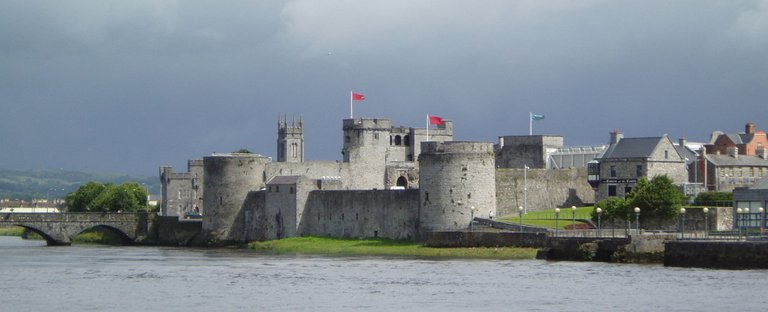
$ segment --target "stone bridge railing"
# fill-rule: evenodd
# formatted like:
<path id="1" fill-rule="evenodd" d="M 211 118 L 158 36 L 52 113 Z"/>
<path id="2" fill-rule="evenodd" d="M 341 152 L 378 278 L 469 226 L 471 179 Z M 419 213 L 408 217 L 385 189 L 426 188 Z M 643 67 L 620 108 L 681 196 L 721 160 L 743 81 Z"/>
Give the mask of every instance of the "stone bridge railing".
<path id="1" fill-rule="evenodd" d="M 86 230 L 97 227 L 108 229 L 118 234 L 127 243 L 131 243 L 147 235 L 148 229 L 148 213 L 144 212 L 136 213 L 81 213 L 10 213 L 0 214 L 0 223 L 24 227 L 40 235 L 47 240 L 48 245 L 70 245 L 73 237 Z"/>

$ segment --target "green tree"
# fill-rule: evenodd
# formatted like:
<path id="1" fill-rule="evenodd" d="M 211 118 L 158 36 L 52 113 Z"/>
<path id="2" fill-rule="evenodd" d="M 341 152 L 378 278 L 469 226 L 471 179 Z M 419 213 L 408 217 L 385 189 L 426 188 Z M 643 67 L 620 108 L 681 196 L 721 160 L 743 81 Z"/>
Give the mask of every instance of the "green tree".
<path id="1" fill-rule="evenodd" d="M 643 215 L 653 218 L 666 219 L 670 219 L 676 216 L 683 204 L 687 201 L 687 197 L 683 194 L 668 176 L 664 175 L 654 176 L 649 182 L 646 178 L 641 178 L 628 198 L 631 207 L 639 207 Z"/>
<path id="2" fill-rule="evenodd" d="M 253 153 L 249 150 L 244 148 L 242 148 L 238 150 L 233 152 L 234 153 L 243 153 L 249 154 Z"/>
<path id="3" fill-rule="evenodd" d="M 712 192 L 702 192 L 698 194 L 694 201 L 694 205 L 706 205 L 707 203 L 718 202 L 732 202 L 733 198 L 733 192 Z"/>
<path id="4" fill-rule="evenodd" d="M 145 188 L 136 182 L 127 182 L 120 185 L 109 184 L 103 184 L 95 182 L 91 182 L 82 186 L 76 191 L 67 196 L 67 204 L 71 211 L 115 212 L 120 211 L 129 212 L 133 212 L 146 209 L 147 203 L 147 193 Z"/>
<path id="5" fill-rule="evenodd" d="M 71 193 L 66 196 L 65 202 L 69 210 L 73 212 L 83 212 L 91 210 L 90 204 L 104 191 L 106 185 L 95 182 L 90 182 L 80 187 L 77 191 Z"/>
<path id="6" fill-rule="evenodd" d="M 614 197 L 610 197 L 600 201 L 595 205 L 595 209 L 592 213 L 592 218 L 597 221 L 597 215 L 596 210 L 597 206 L 603 210 L 602 218 L 607 219 L 612 219 L 616 218 L 626 220 L 630 210 L 630 202 L 624 198 Z"/>

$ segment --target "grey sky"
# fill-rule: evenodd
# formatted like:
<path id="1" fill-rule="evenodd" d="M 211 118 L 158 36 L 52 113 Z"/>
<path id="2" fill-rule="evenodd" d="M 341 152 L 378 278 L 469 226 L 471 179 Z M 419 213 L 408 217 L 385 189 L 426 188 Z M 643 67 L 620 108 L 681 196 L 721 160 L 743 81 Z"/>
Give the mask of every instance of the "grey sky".
<path id="1" fill-rule="evenodd" d="M 424 127 L 426 113 L 454 120 L 456 139 L 496 141 L 497 136 L 528 134 L 528 111 L 547 115 L 533 125 L 535 134 L 563 134 L 567 145 L 604 144 L 613 128 L 622 130 L 627 137 L 668 135 L 702 141 L 713 131 L 739 132 L 747 121 L 757 122 L 759 129 L 768 129 L 768 1 L 344 1 L 4 1 L 0 2 L 0 167 L 12 169 L 56 168 L 154 175 L 161 164 L 170 164 L 183 172 L 187 159 L 244 148 L 274 157 L 278 115 L 304 116 L 307 159 L 340 159 L 341 120 L 349 115 L 349 90 L 364 93 L 368 99 L 356 104 L 355 116 L 391 118 L 396 125 Z"/>

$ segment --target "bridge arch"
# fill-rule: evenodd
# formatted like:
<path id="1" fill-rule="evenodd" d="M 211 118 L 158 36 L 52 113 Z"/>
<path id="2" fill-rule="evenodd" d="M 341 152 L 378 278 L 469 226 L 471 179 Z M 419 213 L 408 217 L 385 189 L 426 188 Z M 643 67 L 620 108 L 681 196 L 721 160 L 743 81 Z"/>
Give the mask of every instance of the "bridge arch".
<path id="1" fill-rule="evenodd" d="M 63 243 L 58 241 L 53 237 L 44 231 L 32 226 L 21 224 L 15 224 L 13 225 L 18 226 L 28 230 L 42 237 L 46 242 L 48 246 L 54 246 L 69 245 L 69 243 Z"/>
<path id="2" fill-rule="evenodd" d="M 108 225 L 102 224 L 95 225 L 88 227 L 84 227 L 77 233 L 72 236 L 72 238 L 87 231 L 92 229 L 105 230 L 113 234 L 118 237 L 123 245 L 131 245 L 134 243 L 134 239 L 132 238 L 121 229 Z"/>
<path id="3" fill-rule="evenodd" d="M 16 225 L 38 234 L 45 239 L 49 246 L 64 245 L 71 245 L 71 239 L 86 230 L 95 228 L 102 229 L 114 234 L 125 244 L 130 244 L 148 235 L 148 215 L 145 211 L 138 213 L 12 213 L 0 215 L 0 223 Z"/>

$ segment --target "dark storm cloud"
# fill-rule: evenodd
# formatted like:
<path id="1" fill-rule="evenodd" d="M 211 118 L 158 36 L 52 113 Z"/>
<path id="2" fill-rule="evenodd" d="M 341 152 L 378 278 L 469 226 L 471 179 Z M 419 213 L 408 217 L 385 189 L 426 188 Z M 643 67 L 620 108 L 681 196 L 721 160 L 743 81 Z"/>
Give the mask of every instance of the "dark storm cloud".
<path id="1" fill-rule="evenodd" d="M 171 164 L 183 171 L 186 159 L 244 148 L 272 156 L 275 152 L 275 121 L 282 114 L 305 116 L 308 159 L 339 159 L 341 119 L 348 116 L 349 90 L 364 92 L 368 99 L 356 105 L 355 116 L 390 117 L 397 124 L 422 127 L 427 112 L 455 120 L 457 139 L 494 140 L 499 135 L 527 133 L 529 110 L 548 115 L 533 127 L 536 133 L 562 134 L 570 145 L 603 144 L 612 128 L 622 129 L 628 137 L 668 134 L 702 141 L 714 130 L 740 131 L 744 123 L 751 120 L 768 129 L 768 120 L 762 112 L 768 91 L 768 1 L 308 1 L 287 1 L 4 1 L 0 5 L 0 141 L 3 148 L 0 166 L 12 168 L 61 168 L 153 174 L 159 164 Z"/>

